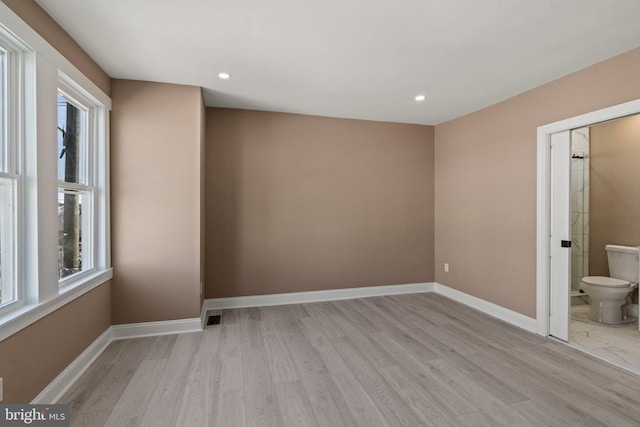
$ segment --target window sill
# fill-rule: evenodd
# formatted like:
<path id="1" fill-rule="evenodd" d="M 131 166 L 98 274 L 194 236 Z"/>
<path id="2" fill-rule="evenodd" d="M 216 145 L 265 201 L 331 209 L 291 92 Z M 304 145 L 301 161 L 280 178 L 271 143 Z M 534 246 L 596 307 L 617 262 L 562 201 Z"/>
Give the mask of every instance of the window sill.
<path id="1" fill-rule="evenodd" d="M 97 272 L 88 276 L 78 285 L 71 286 L 67 289 L 61 289 L 60 294 L 48 300 L 33 304 L 25 304 L 3 315 L 0 315 L 0 341 L 2 341 L 72 301 L 110 280 L 113 276 L 113 269 Z"/>

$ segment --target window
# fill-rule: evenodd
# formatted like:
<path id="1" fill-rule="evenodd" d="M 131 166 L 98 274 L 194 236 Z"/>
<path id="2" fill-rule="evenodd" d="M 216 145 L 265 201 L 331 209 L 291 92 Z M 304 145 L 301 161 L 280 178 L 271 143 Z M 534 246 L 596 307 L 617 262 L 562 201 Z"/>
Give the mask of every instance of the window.
<path id="1" fill-rule="evenodd" d="M 109 224 L 109 112 L 112 102 L 106 94 L 0 1 L 0 341 L 111 279 Z"/>
<path id="2" fill-rule="evenodd" d="M 93 251 L 95 221 L 93 211 L 93 202 L 96 192 L 92 158 L 94 139 L 91 131 L 93 124 L 91 120 L 92 110 L 68 89 L 61 88 L 57 98 L 58 168 L 58 266 L 60 285 L 68 284 L 70 278 L 80 273 L 92 270 L 94 265 Z"/>
<path id="3" fill-rule="evenodd" d="M 19 165 L 21 141 L 21 118 L 20 97 L 22 84 L 20 79 L 21 63 L 21 54 L 10 38 L 0 33 L 0 310 L 14 305 L 21 300 L 21 290 L 19 286 L 18 255 L 18 195 L 20 184 L 20 169 Z"/>

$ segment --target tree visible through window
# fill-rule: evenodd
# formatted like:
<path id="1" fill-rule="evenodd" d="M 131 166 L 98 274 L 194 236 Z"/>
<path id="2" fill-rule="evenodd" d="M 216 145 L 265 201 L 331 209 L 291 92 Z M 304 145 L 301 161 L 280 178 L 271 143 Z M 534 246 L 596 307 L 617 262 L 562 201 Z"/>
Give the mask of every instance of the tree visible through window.
<path id="1" fill-rule="evenodd" d="M 58 201 L 59 233 L 59 278 L 61 279 L 84 270 L 87 266 L 82 264 L 84 259 L 83 252 L 83 223 L 88 219 L 83 217 L 83 206 L 89 202 L 91 188 L 87 186 L 86 161 L 87 133 L 85 127 L 87 111 L 79 108 L 63 96 L 58 96 L 58 148 L 59 152 L 58 167 L 58 178 L 59 182 Z"/>

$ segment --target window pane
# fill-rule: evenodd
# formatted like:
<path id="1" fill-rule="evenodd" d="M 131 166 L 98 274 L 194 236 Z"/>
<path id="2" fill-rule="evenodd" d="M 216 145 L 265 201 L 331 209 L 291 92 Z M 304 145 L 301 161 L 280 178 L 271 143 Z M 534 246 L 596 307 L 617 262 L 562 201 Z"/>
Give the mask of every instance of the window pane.
<path id="1" fill-rule="evenodd" d="M 80 109 L 63 97 L 59 95 L 57 99 L 58 121 L 58 180 L 68 182 L 86 184 L 86 175 L 85 171 L 86 165 L 85 155 L 86 145 L 86 133 L 84 127 L 86 112 Z"/>
<path id="2" fill-rule="evenodd" d="M 7 172 L 7 143 L 8 139 L 7 128 L 7 107 L 8 103 L 7 88 L 7 52 L 0 48 L 0 171 Z"/>
<path id="3" fill-rule="evenodd" d="M 91 268 L 91 237 L 90 228 L 87 223 L 91 216 L 91 192 L 82 192 L 59 190 L 58 195 L 59 246 L 59 278 L 61 279 Z"/>
<path id="4" fill-rule="evenodd" d="M 0 306 L 14 301 L 18 298 L 17 293 L 17 281 L 15 276 L 16 270 L 15 259 L 15 235 L 16 231 L 15 222 L 15 203 L 16 197 L 15 180 L 8 178 L 0 178 Z"/>

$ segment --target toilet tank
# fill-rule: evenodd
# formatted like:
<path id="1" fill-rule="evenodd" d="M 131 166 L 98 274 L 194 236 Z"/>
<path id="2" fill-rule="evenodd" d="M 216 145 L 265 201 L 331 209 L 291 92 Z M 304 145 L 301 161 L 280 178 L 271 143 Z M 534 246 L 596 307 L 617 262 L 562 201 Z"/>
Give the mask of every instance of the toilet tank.
<path id="1" fill-rule="evenodd" d="M 640 251 L 638 247 L 634 247 L 615 245 L 606 245 L 606 247 L 610 277 L 636 283 L 638 283 L 640 272 L 640 264 L 639 259 Z"/>

